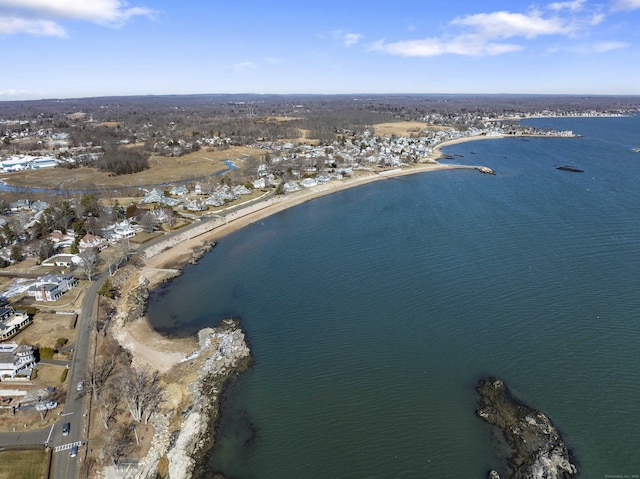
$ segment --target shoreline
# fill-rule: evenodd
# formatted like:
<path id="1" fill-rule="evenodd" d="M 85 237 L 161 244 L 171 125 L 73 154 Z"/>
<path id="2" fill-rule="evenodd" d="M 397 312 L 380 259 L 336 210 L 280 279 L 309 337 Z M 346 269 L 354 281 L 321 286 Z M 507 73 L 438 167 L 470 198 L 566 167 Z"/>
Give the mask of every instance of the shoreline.
<path id="1" fill-rule="evenodd" d="M 464 137 L 445 141 L 435 146 L 432 155 L 428 158 L 427 162 L 412 166 L 380 171 L 357 170 L 353 177 L 342 180 L 334 180 L 320 185 L 264 200 L 251 207 L 241 208 L 224 217 L 224 223 L 212 225 L 210 229 L 176 245 L 170 247 L 146 259 L 143 269 L 152 289 L 165 280 L 153 274 L 153 270 L 163 270 L 167 269 L 180 270 L 189 262 L 193 250 L 205 243 L 212 243 L 250 224 L 287 209 L 323 196 L 373 182 L 401 176 L 437 171 L 460 169 L 477 169 L 482 167 L 478 165 L 467 165 L 445 164 L 437 162 L 445 157 L 441 150 L 446 147 L 468 142 L 476 141 L 508 138 L 507 134 L 497 136 L 476 136 Z M 532 135 L 520 135 L 526 137 Z"/>
<path id="2" fill-rule="evenodd" d="M 202 246 L 214 244 L 222 238 L 250 224 L 287 209 L 329 194 L 370 183 L 395 177 L 427 172 L 460 169 L 474 169 L 482 172 L 485 167 L 470 165 L 452 165 L 437 163 L 444 155 L 441 150 L 448 146 L 472 141 L 506 138 L 502 136 L 490 136 L 464 137 L 447 141 L 435 146 L 432 154 L 424 164 L 382 171 L 359 171 L 349 178 L 330 182 L 277 197 L 270 197 L 255 204 L 239 208 L 218 221 L 210 220 L 185 240 L 170 240 L 155 253 L 144 258 L 144 264 L 138 271 L 140 284 L 149 291 L 180 274 L 184 266 L 197 260 L 205 251 Z M 179 456 L 188 458 L 186 465 L 173 454 L 169 459 L 170 467 L 179 478 L 190 479 L 202 464 L 202 459 L 214 446 L 217 433 L 217 422 L 220 416 L 220 396 L 225 392 L 224 384 L 219 383 L 215 390 L 217 394 L 205 395 L 201 393 L 211 375 L 216 375 L 209 364 L 206 371 L 197 366 L 198 378 L 189 388 L 192 406 L 208 413 L 210 421 L 206 421 L 202 415 L 198 425 L 183 423 L 180 435 L 183 441 Z M 122 325 L 118 332 L 118 341 L 131 352 L 135 363 L 158 370 L 164 374 L 171 374 L 189 355 L 189 350 L 198 350 L 195 338 L 171 339 L 154 330 L 146 313 L 136 320 Z M 226 376 L 239 374 L 248 368 L 249 364 L 244 367 L 227 369 Z M 166 428 L 161 428 L 164 432 L 159 432 L 158 443 L 166 444 Z M 246 355 L 252 355 L 248 345 Z"/>

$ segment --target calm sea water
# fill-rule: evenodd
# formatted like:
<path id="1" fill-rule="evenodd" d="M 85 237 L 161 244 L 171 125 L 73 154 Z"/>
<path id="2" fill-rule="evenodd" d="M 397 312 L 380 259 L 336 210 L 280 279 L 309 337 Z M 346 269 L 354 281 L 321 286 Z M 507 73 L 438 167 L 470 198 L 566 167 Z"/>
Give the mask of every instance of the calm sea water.
<path id="1" fill-rule="evenodd" d="M 585 478 L 640 474 L 640 362 L 640 152 L 640 117 L 631 118 L 530 120 L 533 124 L 571 130 L 584 136 L 577 139 L 511 139 L 471 142 L 447 148 L 457 162 L 486 165 L 497 171 L 496 177 L 465 170 L 433 172 L 391 179 L 340 192 L 279 213 L 223 239 L 197 266 L 188 266 L 182 276 L 152 296 L 149 307 L 150 318 L 159 331 L 188 335 L 229 315 L 242 317 L 257 363 L 230 390 L 219 442 L 207 467 L 235 478 L 485 478 L 488 468 L 502 469 L 499 452 L 487 426 L 473 415 L 477 399 L 474 387 L 479 378 L 492 374 L 505 380 L 519 398 L 549 415 L 573 451 Z M 554 168 L 565 163 L 585 170 L 578 174 Z"/>

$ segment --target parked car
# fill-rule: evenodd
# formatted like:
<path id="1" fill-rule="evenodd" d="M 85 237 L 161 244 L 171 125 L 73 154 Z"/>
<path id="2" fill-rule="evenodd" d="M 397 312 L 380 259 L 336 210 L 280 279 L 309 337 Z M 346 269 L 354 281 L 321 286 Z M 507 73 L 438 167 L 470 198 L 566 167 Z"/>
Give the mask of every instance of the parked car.
<path id="1" fill-rule="evenodd" d="M 64 424 L 62 430 L 62 434 L 63 436 L 67 436 L 69 434 L 70 430 L 70 423 L 68 422 Z"/>
<path id="2" fill-rule="evenodd" d="M 70 451 L 70 457 L 76 457 L 78 452 L 78 445 L 73 445 Z"/>
<path id="3" fill-rule="evenodd" d="M 54 401 L 46 401 L 48 402 L 43 402 L 36 404 L 35 409 L 38 411 L 43 411 L 56 408 L 58 406 L 58 402 Z"/>

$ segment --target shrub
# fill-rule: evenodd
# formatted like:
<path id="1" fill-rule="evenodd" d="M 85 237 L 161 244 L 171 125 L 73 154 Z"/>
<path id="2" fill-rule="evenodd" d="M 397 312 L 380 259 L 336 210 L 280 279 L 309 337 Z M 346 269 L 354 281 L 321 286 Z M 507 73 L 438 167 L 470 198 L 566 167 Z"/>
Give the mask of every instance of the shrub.
<path id="1" fill-rule="evenodd" d="M 48 347 L 40 347 L 39 350 L 39 354 L 41 359 L 49 359 L 53 358 L 55 352 L 54 348 Z"/>

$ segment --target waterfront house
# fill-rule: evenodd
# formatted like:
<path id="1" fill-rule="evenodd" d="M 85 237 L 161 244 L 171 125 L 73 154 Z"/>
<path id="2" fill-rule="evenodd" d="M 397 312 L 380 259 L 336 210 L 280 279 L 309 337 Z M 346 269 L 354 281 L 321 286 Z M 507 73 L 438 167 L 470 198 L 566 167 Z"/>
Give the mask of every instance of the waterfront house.
<path id="1" fill-rule="evenodd" d="M 77 285 L 78 280 L 69 274 L 51 274 L 39 278 L 27 291 L 29 295 L 34 297 L 36 301 L 57 301 L 63 294 Z"/>
<path id="2" fill-rule="evenodd" d="M 113 234 L 112 239 L 118 240 L 123 239 L 127 239 L 136 235 L 136 231 L 131 225 L 127 219 L 125 219 L 120 222 L 116 222 L 113 228 Z"/>
<path id="3" fill-rule="evenodd" d="M 0 341 L 4 341 L 14 336 L 33 322 L 33 319 L 23 310 L 16 311 L 11 307 L 0 307 Z"/>
<path id="4" fill-rule="evenodd" d="M 30 380 L 33 367 L 36 363 L 34 347 L 27 345 L 19 345 L 15 342 L 11 343 L 4 343 L 0 344 L 0 380 L 5 379 L 16 379 L 17 376 L 23 376 Z"/>
<path id="5" fill-rule="evenodd" d="M 91 248 L 95 248 L 99 251 L 104 250 L 108 245 L 105 239 L 99 236 L 88 233 L 79 241 L 78 247 L 81 252 Z"/>

